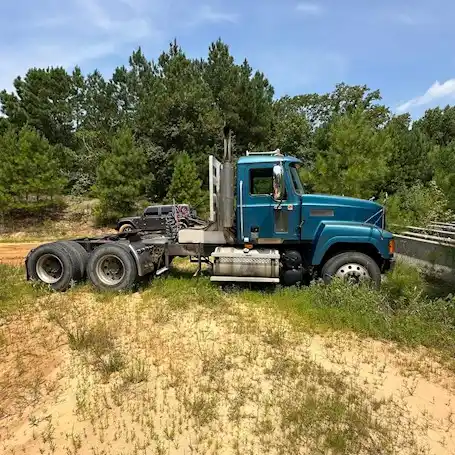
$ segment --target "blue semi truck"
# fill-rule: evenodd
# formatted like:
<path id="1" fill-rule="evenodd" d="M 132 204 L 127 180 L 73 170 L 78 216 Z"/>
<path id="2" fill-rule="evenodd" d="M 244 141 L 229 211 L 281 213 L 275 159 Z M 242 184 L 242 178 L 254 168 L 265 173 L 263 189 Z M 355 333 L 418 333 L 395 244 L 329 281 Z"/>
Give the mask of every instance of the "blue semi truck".
<path id="1" fill-rule="evenodd" d="M 26 258 L 27 279 L 43 281 L 56 290 L 67 290 L 73 283 L 87 278 L 99 289 L 116 291 L 130 288 L 143 277 L 163 274 L 169 270 L 174 257 L 187 257 L 198 264 L 198 274 L 203 263 L 209 264 L 212 281 L 222 283 L 280 283 L 288 286 L 303 283 L 313 277 L 320 277 L 327 283 L 336 277 L 354 282 L 367 280 L 378 287 L 381 281 L 381 274 L 390 269 L 393 264 L 395 247 L 393 235 L 385 229 L 385 208 L 373 201 L 337 196 L 305 193 L 299 174 L 300 159 L 290 156 L 283 156 L 278 150 L 264 153 L 247 153 L 234 162 L 231 150 L 231 136 L 228 130 L 224 140 L 224 157 L 222 163 L 212 156 L 209 161 L 210 219 L 192 228 L 178 230 L 178 212 L 171 214 L 166 235 L 140 230 L 92 238 L 82 238 L 45 244 L 31 251 Z"/>

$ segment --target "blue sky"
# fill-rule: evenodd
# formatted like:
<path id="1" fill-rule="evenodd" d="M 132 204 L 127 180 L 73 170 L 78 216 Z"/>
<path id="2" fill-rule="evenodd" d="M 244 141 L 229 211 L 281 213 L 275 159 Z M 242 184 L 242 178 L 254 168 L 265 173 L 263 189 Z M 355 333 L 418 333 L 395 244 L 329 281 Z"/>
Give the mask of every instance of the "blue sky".
<path id="1" fill-rule="evenodd" d="M 13 77 L 24 74 L 30 66 L 61 65 L 69 69 L 78 64 L 87 72 L 97 68 L 108 76 L 118 64 L 125 64 L 133 49 L 141 45 L 148 58 L 156 58 L 172 39 L 176 38 L 190 57 L 206 56 L 209 43 L 219 37 L 230 45 L 232 54 L 240 61 L 247 57 L 251 65 L 265 73 L 275 88 L 277 96 L 330 91 L 337 82 L 345 81 L 350 84 L 365 84 L 374 89 L 380 89 L 385 102 L 397 112 L 410 111 L 416 118 L 428 108 L 455 102 L 455 55 L 451 52 L 455 37 L 455 2 L 451 0 L 249 0 L 220 1 L 216 0 L 80 0 L 3 0 L 0 9 L 0 88 L 11 89 Z"/>

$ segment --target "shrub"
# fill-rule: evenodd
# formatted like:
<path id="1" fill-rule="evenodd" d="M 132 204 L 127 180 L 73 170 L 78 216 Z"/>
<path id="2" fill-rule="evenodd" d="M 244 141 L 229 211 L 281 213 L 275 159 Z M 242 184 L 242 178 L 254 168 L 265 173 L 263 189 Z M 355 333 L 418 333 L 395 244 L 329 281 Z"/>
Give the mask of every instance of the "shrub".
<path id="1" fill-rule="evenodd" d="M 101 224 L 114 221 L 121 216 L 132 215 L 136 209 L 136 202 L 140 196 L 144 185 L 144 176 L 146 173 L 146 157 L 144 151 L 135 145 L 134 139 L 131 130 L 123 129 L 111 140 L 110 147 L 110 151 L 105 158 L 97 172 L 97 181 L 94 190 L 95 194 L 99 197 L 100 203 L 95 214 L 98 220 Z"/>
<path id="2" fill-rule="evenodd" d="M 387 218 L 389 225 L 396 225 L 403 226 L 410 225 L 425 226 L 434 221 L 445 221 L 453 218 L 454 214 L 449 208 L 447 198 L 435 182 L 431 182 L 427 185 L 417 184 L 409 188 L 402 188 L 387 199 L 383 198 L 382 202 L 385 206 L 387 210 Z"/>

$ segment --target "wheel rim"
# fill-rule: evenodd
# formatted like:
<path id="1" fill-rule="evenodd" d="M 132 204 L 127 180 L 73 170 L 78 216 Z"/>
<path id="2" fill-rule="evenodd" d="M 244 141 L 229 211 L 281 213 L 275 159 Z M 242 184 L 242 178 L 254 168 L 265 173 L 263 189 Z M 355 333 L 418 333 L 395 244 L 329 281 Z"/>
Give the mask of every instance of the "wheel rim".
<path id="1" fill-rule="evenodd" d="M 41 256 L 37 261 L 36 268 L 36 272 L 39 279 L 45 283 L 49 284 L 53 284 L 59 281 L 63 274 L 63 265 L 60 259 L 56 255 L 48 253 Z"/>
<path id="2" fill-rule="evenodd" d="M 130 232 L 134 229 L 131 226 L 127 225 L 128 226 L 124 226 L 122 229 L 122 232 Z"/>
<path id="3" fill-rule="evenodd" d="M 371 280 L 371 277 L 366 267 L 361 264 L 357 263 L 347 263 L 342 266 L 336 271 L 335 276 L 349 282 L 358 283 L 362 281 Z"/>
<path id="4" fill-rule="evenodd" d="M 125 267 L 123 261 L 118 257 L 113 255 L 109 255 L 101 258 L 98 262 L 96 268 L 96 273 L 99 278 L 105 285 L 112 286 L 120 283 L 125 275 Z"/>

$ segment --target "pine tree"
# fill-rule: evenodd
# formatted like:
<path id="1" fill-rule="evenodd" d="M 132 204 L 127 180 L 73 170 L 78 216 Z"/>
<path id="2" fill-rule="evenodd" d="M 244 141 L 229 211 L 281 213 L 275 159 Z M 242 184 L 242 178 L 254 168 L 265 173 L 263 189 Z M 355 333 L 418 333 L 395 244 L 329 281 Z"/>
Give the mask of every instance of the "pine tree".
<path id="1" fill-rule="evenodd" d="M 59 161 L 56 156 L 56 149 L 34 129 L 25 126 L 18 132 L 11 128 L 1 136 L 0 145 L 1 152 L 0 157 L 2 164 L 0 174 L 0 191 L 2 195 L 2 200 L 13 200 L 17 202 L 26 201 L 31 197 L 37 200 L 41 198 L 51 197 L 62 192 L 66 180 L 60 176 Z"/>
<path id="2" fill-rule="evenodd" d="M 358 109 L 353 114 L 343 115 L 336 119 L 329 127 L 327 137 L 328 149 L 317 154 L 315 166 L 311 175 L 306 176 L 305 180 L 313 183 L 316 191 L 325 193 L 367 198 L 378 195 L 387 174 L 387 161 L 393 149 L 393 141 L 384 130 L 374 128 L 365 111 Z"/>
<path id="3" fill-rule="evenodd" d="M 97 172 L 97 180 L 94 191 L 100 201 L 98 217 L 103 221 L 112 221 L 118 217 L 133 214 L 137 200 L 141 194 L 144 186 L 145 180 L 144 176 L 147 175 L 146 160 L 146 156 L 143 150 L 135 144 L 131 130 L 124 128 L 117 133 L 112 139 L 110 143 L 110 149 Z"/>
<path id="4" fill-rule="evenodd" d="M 183 152 L 179 156 L 176 161 L 171 183 L 167 195 L 167 200 L 170 204 L 174 202 L 179 203 L 185 203 L 189 204 L 200 211 L 205 201 L 204 194 L 200 187 L 202 183 L 198 176 L 196 166 L 187 153 Z"/>
<path id="5" fill-rule="evenodd" d="M 34 130 L 24 126 L 19 133 L 18 138 L 15 168 L 18 173 L 19 178 L 13 189 L 16 194 L 23 197 L 24 194 L 29 194 L 35 196 L 37 200 L 44 196 L 53 196 L 62 192 L 65 181 L 60 175 L 59 162 L 56 155 L 56 150 L 46 139 L 42 137 Z"/>

